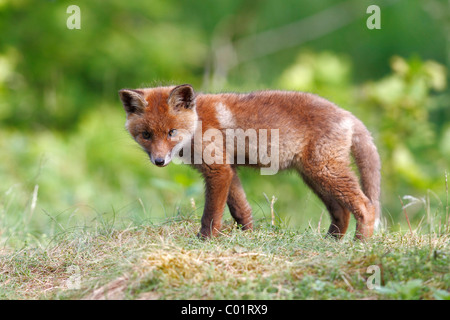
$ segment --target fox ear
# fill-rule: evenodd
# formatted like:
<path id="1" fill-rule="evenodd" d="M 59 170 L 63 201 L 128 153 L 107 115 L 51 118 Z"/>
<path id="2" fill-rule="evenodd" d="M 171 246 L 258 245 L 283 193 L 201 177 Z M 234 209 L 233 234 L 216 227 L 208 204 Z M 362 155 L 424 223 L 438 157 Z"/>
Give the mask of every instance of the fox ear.
<path id="1" fill-rule="evenodd" d="M 144 108 L 148 105 L 147 101 L 144 98 L 144 93 L 139 90 L 123 89 L 119 91 L 119 95 L 122 102 L 124 108 L 127 113 L 127 115 L 129 114 L 133 114 L 142 113 Z"/>
<path id="2" fill-rule="evenodd" d="M 168 99 L 168 104 L 176 110 L 185 109 L 191 109 L 195 107 L 195 93 L 192 86 L 188 84 L 184 84 L 176 87 L 172 90 Z"/>

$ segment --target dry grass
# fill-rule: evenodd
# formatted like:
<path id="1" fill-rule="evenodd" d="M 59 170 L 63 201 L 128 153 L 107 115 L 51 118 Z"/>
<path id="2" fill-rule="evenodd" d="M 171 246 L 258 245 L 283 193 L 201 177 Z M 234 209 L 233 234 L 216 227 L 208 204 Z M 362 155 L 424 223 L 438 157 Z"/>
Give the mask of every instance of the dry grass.
<path id="1" fill-rule="evenodd" d="M 197 221 L 183 220 L 155 226 L 132 227 L 119 230 L 109 228 L 106 232 L 88 229 L 73 233 L 63 233 L 45 246 L 28 246 L 18 250 L 7 250 L 0 258 L 1 298 L 14 299 L 377 299 L 381 298 L 408 299 L 424 299 L 447 298 L 450 285 L 449 267 L 450 263 L 449 235 L 388 233 L 380 234 L 367 243 L 354 242 L 350 235 L 340 242 L 324 238 L 315 229 L 301 232 L 275 228 L 269 224 L 260 226 L 253 232 L 243 232 L 230 228 L 225 229 L 221 237 L 208 241 L 196 239 Z M 382 273 L 382 288 L 378 290 L 369 290 L 366 283 L 370 275 L 366 269 L 372 265 L 380 266 Z"/>

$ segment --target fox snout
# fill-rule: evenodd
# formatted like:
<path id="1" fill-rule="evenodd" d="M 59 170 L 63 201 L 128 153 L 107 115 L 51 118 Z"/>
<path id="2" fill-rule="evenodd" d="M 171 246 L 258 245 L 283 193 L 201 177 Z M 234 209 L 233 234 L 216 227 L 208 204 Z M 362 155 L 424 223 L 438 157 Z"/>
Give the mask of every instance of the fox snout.
<path id="1" fill-rule="evenodd" d="M 168 165 L 171 161 L 172 159 L 170 151 L 167 155 L 154 155 L 150 153 L 148 153 L 151 161 L 153 164 L 159 167 L 163 167 Z"/>
<path id="2" fill-rule="evenodd" d="M 161 158 L 156 158 L 154 161 L 155 165 L 162 166 L 164 165 L 165 161 L 165 159 Z"/>

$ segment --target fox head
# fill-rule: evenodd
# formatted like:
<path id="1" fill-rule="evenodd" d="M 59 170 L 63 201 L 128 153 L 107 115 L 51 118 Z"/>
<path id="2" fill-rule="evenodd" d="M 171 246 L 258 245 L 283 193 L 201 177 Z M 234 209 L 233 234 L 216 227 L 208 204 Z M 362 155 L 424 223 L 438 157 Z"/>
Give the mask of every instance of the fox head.
<path id="1" fill-rule="evenodd" d="M 135 140 L 148 154 L 152 163 L 161 167 L 168 165 L 181 145 L 190 141 L 195 131 L 198 119 L 196 111 L 195 97 L 195 93 L 191 85 L 186 84 L 174 87 L 165 87 L 141 89 L 123 89 L 119 91 L 119 95 L 126 113 L 126 128 Z"/>

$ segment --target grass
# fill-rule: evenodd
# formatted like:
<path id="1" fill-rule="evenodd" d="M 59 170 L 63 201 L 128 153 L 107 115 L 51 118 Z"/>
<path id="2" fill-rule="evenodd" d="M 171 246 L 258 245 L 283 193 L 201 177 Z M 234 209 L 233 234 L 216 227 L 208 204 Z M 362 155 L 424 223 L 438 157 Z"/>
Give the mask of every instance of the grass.
<path id="1" fill-rule="evenodd" d="M 0 259 L 0 299 L 7 299 L 450 299 L 450 255 L 449 244 L 450 236 L 449 232 L 423 234 L 418 230 L 403 232 L 380 232 L 366 243 L 354 242 L 350 233 L 341 242 L 322 237 L 324 230 L 314 227 L 299 231 L 260 222 L 253 232 L 242 232 L 228 222 L 220 237 L 206 241 L 195 238 L 199 227 L 198 218 L 179 216 L 157 224 L 145 225 L 131 225 L 120 228 L 111 223 L 105 222 L 96 227 L 87 227 L 63 231 L 51 239 L 24 245 L 17 249 L 2 247 Z M 371 288 L 375 279 L 379 280 L 380 287 Z"/>

